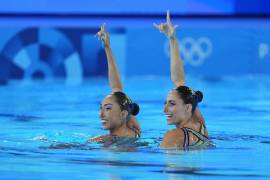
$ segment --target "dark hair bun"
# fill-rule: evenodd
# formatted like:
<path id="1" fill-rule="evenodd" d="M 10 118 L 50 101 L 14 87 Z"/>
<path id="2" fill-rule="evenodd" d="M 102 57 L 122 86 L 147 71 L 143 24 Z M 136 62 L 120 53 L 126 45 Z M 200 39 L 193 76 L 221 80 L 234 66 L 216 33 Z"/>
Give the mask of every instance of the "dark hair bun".
<path id="1" fill-rule="evenodd" d="M 198 103 L 202 101 L 203 97 L 203 93 L 200 91 L 196 91 L 195 94 L 196 98 L 197 96 L 197 101 Z"/>
<path id="2" fill-rule="evenodd" d="M 140 109 L 138 105 L 139 104 L 133 103 L 131 103 L 130 106 L 130 113 L 135 116 L 136 115 L 138 114 Z"/>

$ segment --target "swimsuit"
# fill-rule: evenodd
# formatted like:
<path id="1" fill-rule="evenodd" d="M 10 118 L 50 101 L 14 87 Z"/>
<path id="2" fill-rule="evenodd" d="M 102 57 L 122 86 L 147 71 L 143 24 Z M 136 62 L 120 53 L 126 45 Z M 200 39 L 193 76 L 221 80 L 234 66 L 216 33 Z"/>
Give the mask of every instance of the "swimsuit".
<path id="1" fill-rule="evenodd" d="M 183 145 L 184 149 L 188 149 L 189 147 L 193 147 L 202 145 L 207 144 L 211 144 L 211 141 L 203 134 L 205 134 L 205 130 L 206 130 L 205 126 L 202 124 L 200 128 L 200 132 L 198 132 L 190 128 L 185 127 L 181 128 L 183 130 L 184 134 L 184 141 Z M 199 139 L 194 143 L 190 145 L 189 137 L 189 133 L 191 133 Z"/>

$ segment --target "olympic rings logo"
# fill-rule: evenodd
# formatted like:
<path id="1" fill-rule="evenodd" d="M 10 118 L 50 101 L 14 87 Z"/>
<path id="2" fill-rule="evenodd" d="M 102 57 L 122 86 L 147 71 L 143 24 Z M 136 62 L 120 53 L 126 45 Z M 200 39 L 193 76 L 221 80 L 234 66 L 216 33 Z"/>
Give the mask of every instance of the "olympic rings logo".
<path id="1" fill-rule="evenodd" d="M 207 58 L 211 55 L 213 50 L 213 46 L 211 41 L 209 38 L 205 37 L 201 37 L 196 40 L 194 38 L 190 37 L 186 37 L 181 40 L 180 41 L 180 53 L 183 58 L 184 65 L 186 63 L 188 63 L 193 66 L 197 66 L 202 65 L 206 58 Z M 169 46 L 169 42 L 167 41 L 164 46 L 165 54 L 169 57 L 170 57 Z"/>
<path id="2" fill-rule="evenodd" d="M 269 49 L 270 49 L 268 44 L 266 43 L 260 43 L 258 49 L 258 54 L 260 59 L 264 59 L 269 53 Z"/>

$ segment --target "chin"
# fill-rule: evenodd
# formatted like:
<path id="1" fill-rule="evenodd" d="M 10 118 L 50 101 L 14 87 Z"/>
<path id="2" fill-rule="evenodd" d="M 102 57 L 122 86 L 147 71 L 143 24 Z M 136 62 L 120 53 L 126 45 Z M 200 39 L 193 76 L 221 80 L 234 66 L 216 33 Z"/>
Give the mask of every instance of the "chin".
<path id="1" fill-rule="evenodd" d="M 173 125 L 174 124 L 171 120 L 167 120 L 167 124 L 169 125 Z"/>
<path id="2" fill-rule="evenodd" d="M 167 124 L 170 125 L 177 125 L 179 123 L 172 121 L 174 120 L 167 120 Z"/>
<path id="3" fill-rule="evenodd" d="M 109 130 L 110 128 L 105 125 L 105 127 L 103 124 L 102 129 L 105 130 Z"/>

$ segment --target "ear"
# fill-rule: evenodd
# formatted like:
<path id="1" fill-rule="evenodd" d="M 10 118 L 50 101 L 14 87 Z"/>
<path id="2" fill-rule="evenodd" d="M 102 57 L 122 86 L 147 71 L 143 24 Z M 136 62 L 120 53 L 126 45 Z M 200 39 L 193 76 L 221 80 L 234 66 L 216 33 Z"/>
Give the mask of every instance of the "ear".
<path id="1" fill-rule="evenodd" d="M 192 109 L 192 105 L 190 104 L 186 104 L 186 108 L 187 112 L 190 112 L 191 114 Z"/>
<path id="2" fill-rule="evenodd" d="M 123 112 L 122 110 L 120 114 L 121 118 L 122 119 L 127 119 L 128 113 L 128 111 L 127 110 L 123 110 Z"/>

